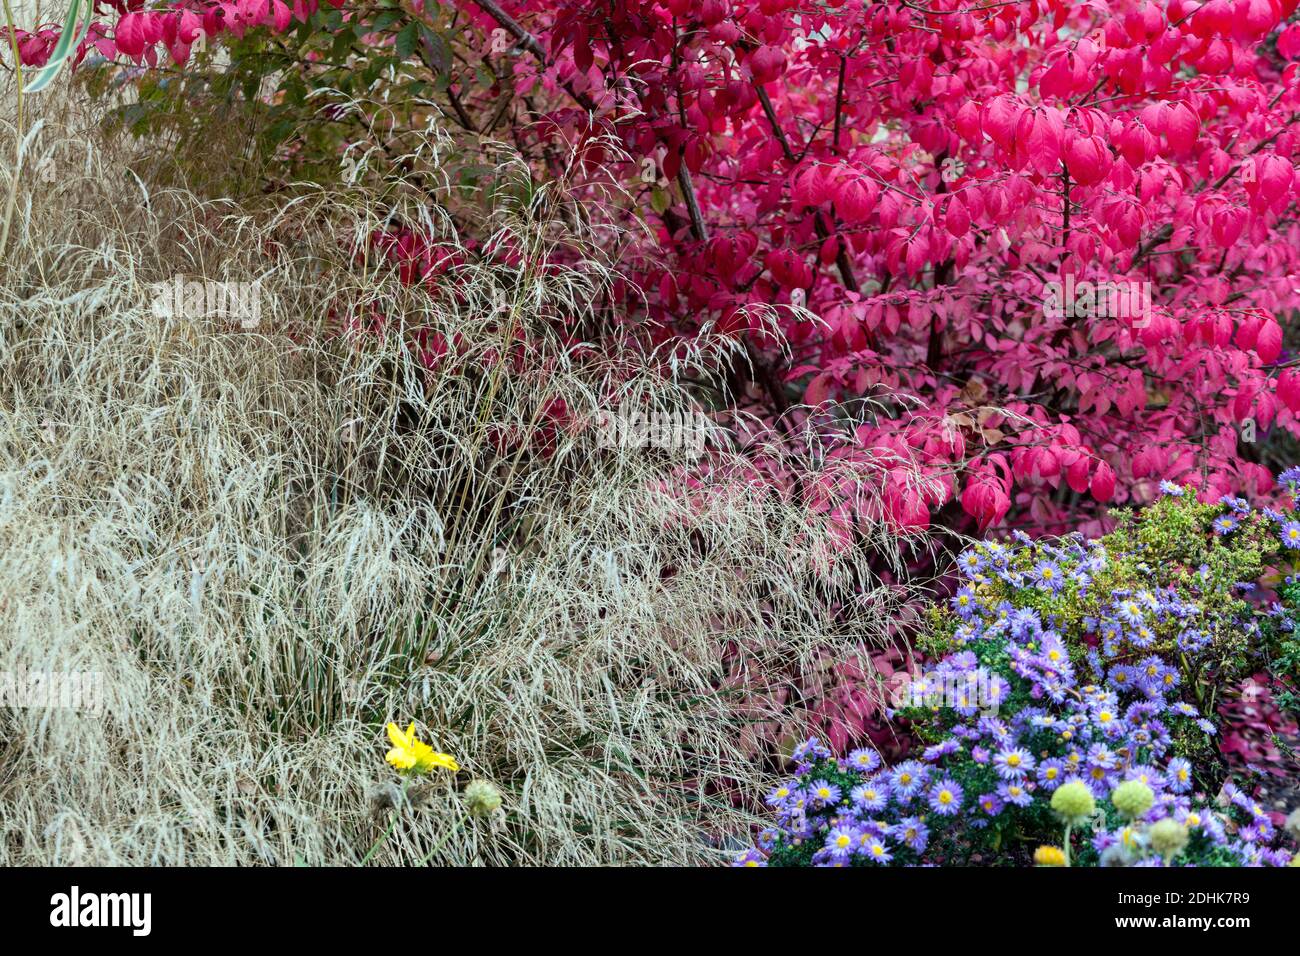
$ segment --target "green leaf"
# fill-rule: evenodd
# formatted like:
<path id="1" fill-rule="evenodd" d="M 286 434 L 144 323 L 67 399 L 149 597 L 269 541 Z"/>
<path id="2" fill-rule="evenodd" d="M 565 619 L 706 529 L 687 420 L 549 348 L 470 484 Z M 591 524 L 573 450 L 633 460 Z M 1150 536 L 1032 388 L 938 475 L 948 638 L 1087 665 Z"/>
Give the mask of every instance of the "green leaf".
<path id="1" fill-rule="evenodd" d="M 334 61 L 341 62 L 345 61 L 350 51 L 353 40 L 353 37 L 350 30 L 337 33 L 331 48 L 330 59 Z"/>
<path id="2" fill-rule="evenodd" d="M 278 145 L 286 140 L 294 131 L 296 124 L 292 119 L 285 119 L 272 124 L 267 130 L 265 135 L 269 144 L 273 147 Z"/>
<path id="3" fill-rule="evenodd" d="M 403 60 L 409 58 L 414 52 L 418 38 L 421 25 L 418 21 L 411 21 L 396 35 L 395 48 L 398 57 Z"/>
<path id="4" fill-rule="evenodd" d="M 379 32 L 384 30 L 395 23 L 400 22 L 403 18 L 403 12 L 395 9 L 389 9 L 380 12 L 370 25 L 370 29 L 374 32 Z"/>

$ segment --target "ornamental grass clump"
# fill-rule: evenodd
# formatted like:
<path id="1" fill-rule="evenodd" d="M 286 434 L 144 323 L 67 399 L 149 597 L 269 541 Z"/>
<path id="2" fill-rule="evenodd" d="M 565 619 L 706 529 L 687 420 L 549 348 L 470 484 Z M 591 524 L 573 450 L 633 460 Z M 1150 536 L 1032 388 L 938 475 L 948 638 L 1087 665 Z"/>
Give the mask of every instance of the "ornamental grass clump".
<path id="1" fill-rule="evenodd" d="M 1122 514 L 1116 531 L 1100 540 L 1033 541 L 1023 535 L 973 546 L 959 560 L 964 580 L 947 605 L 934 607 L 924 643 L 940 660 L 900 692 L 894 717 L 907 722 L 925 746 L 919 758 L 888 766 L 875 754 L 858 750 L 839 760 L 814 740 L 797 751 L 795 776 L 768 796 L 777 821 L 740 860 L 753 865 L 959 864 L 1120 865 L 1283 865 L 1293 856 L 1279 828 L 1245 790 L 1223 781 L 1214 741 L 1218 728 L 1213 705 L 1220 683 L 1256 665 L 1262 639 L 1288 614 L 1282 605 L 1255 600 L 1256 589 L 1290 554 L 1291 513 L 1252 509 L 1243 501 L 1196 502 L 1190 490 L 1168 485 L 1163 499 L 1138 514 Z"/>
<path id="2" fill-rule="evenodd" d="M 850 522 L 750 480 L 752 452 L 735 448 L 706 403 L 736 360 L 722 336 L 677 347 L 621 322 L 611 292 L 619 283 L 620 229 L 553 179 L 535 181 L 506 145 L 453 146 L 439 128 L 428 129 L 385 174 L 346 187 L 286 186 L 245 205 L 159 185 L 148 171 L 165 151 L 104 136 L 92 108 L 77 106 L 78 125 L 63 136 L 50 117 L 27 145 L 51 152 L 55 183 L 0 169 L 0 188 L 17 190 L 12 232 L 0 270 L 0 673 L 68 670 L 102 675 L 102 712 L 0 707 L 0 863 L 12 865 L 349 865 L 359 863 L 384 831 L 400 785 L 378 746 L 432 770 L 407 796 L 422 800 L 373 851 L 374 864 L 610 865 L 718 862 L 753 819 L 736 795 L 759 790 L 764 742 L 808 705 L 789 679 L 885 644 L 910 595 L 879 575 L 899 537 L 865 507 Z M 608 441 L 600 428 L 626 403 L 634 412 L 699 423 L 706 450 L 678 442 Z M 175 279 L 199 289 L 244 284 L 257 289 L 260 319 L 176 307 Z M 386 724 L 407 728 L 418 714 L 422 736 L 500 792 L 471 791 L 403 732 L 384 745 Z M 818 482 L 856 484 L 847 464 L 812 462 Z M 0 154 L 13 155 L 22 138 L 0 118 Z M 852 463 L 865 483 L 873 462 Z"/>

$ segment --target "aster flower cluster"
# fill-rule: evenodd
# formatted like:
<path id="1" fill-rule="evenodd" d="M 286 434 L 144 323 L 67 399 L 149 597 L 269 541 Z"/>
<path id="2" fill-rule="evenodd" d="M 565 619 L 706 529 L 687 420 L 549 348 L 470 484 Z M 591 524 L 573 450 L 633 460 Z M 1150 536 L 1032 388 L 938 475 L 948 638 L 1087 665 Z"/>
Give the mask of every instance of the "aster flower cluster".
<path id="1" fill-rule="evenodd" d="M 1266 812 L 1230 784 L 1215 805 L 1197 789 L 1219 784 L 1198 759 L 1212 752 L 1217 723 L 1201 703 L 1206 674 L 1229 673 L 1267 612 L 1250 603 L 1244 583 L 1259 578 L 1268 556 L 1283 552 L 1286 522 L 1231 498 L 1210 506 L 1196 501 L 1190 489 L 1174 489 L 1158 504 L 1101 540 L 1033 541 L 1019 533 L 1011 541 L 982 543 L 960 556 L 962 585 L 934 618 L 928 649 L 940 662 L 911 683 L 892 715 L 908 721 L 926 746 L 917 758 L 886 767 L 877 752 L 864 748 L 837 759 L 815 740 L 795 752 L 796 775 L 767 797 L 776 821 L 737 865 L 852 865 L 1025 862 L 1155 866 L 1172 864 L 1281 865 L 1291 860 Z M 1234 518 L 1235 528 L 1221 533 L 1218 518 Z M 1067 812 L 1087 796 L 1085 812 Z"/>
<path id="2" fill-rule="evenodd" d="M 1213 806 L 1201 795 L 1193 794 L 1191 764 L 1177 757 L 1162 762 L 1150 749 L 1121 742 L 1052 746 L 1051 735 L 1034 725 L 1035 708 L 1029 707 L 1007 720 L 984 718 L 959 723 L 945 741 L 927 750 L 924 757 L 885 766 L 878 752 L 864 747 L 836 760 L 818 740 L 808 740 L 795 750 L 796 774 L 766 796 L 775 814 L 775 825 L 761 832 L 756 846 L 735 859 L 735 866 L 800 865 L 822 866 L 1014 863 L 1015 840 L 1062 842 L 1073 849 L 1076 865 L 1145 866 L 1174 865 L 1288 865 L 1293 852 L 1273 845 L 1279 836 L 1264 809 L 1229 783 L 1220 794 L 1226 806 Z M 1066 865 L 1070 852 L 1045 844 L 1032 855 L 1039 865 Z M 1070 828 L 1080 835 L 1072 846 Z"/>
<path id="3" fill-rule="evenodd" d="M 873 750 L 858 750 L 838 760 L 815 738 L 796 749 L 796 775 L 770 792 L 766 801 L 775 813 L 775 825 L 760 833 L 757 845 L 735 859 L 733 866 L 844 866 L 1014 863 L 1042 839 L 1030 858 L 1040 866 L 1068 865 L 1072 850 L 1075 865 L 1134 866 L 1195 865 L 1293 866 L 1294 852 L 1276 845 L 1280 837 L 1263 808 L 1229 783 L 1216 806 L 1188 791 L 1180 764 L 1122 766 L 1109 790 L 1094 777 L 1061 774 L 1059 760 L 1048 761 L 1020 776 L 1013 772 L 1016 762 L 1003 759 L 996 774 L 1003 782 L 980 794 L 989 778 L 974 768 L 970 753 L 955 761 L 910 760 L 885 768 Z M 876 770 L 862 770 L 863 760 L 876 764 Z"/>

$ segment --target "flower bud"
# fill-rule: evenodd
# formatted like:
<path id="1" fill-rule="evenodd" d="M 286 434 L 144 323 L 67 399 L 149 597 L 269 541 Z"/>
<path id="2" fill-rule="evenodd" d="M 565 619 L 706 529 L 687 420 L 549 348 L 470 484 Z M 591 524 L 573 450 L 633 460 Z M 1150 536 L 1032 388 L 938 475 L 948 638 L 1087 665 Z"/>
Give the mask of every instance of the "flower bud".
<path id="1" fill-rule="evenodd" d="M 1051 807 L 1068 823 L 1077 823 L 1092 815 L 1095 810 L 1095 801 L 1091 792 L 1085 784 L 1077 779 L 1065 783 L 1056 790 L 1051 799 Z"/>
<path id="2" fill-rule="evenodd" d="M 463 794 L 464 801 L 470 815 L 477 818 L 486 818 L 500 808 L 502 804 L 502 797 L 499 790 L 491 783 L 485 780 L 476 779 L 469 782 L 464 789 Z"/>
<path id="3" fill-rule="evenodd" d="M 1149 832 L 1149 844 L 1154 851 L 1164 857 L 1169 858 L 1181 851 L 1188 841 L 1189 835 L 1186 827 L 1172 818 L 1166 817 L 1153 825 Z"/>
<path id="4" fill-rule="evenodd" d="M 1145 815 L 1154 804 L 1154 794 L 1150 787 L 1138 780 L 1131 780 L 1122 783 L 1112 791 L 1111 800 L 1116 809 L 1127 818 L 1134 820 Z"/>

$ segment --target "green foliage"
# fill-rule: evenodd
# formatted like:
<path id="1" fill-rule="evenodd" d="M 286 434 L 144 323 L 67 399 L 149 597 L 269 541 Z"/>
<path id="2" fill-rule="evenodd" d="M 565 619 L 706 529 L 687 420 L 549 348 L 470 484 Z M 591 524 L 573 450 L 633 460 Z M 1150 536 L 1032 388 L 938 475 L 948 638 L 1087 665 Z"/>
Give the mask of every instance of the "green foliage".
<path id="1" fill-rule="evenodd" d="M 1194 608 L 1189 618 L 1168 614 L 1143 623 L 1150 631 L 1150 643 L 1124 642 L 1130 657 L 1156 655 L 1179 666 L 1183 697 L 1204 714 L 1212 714 L 1221 688 L 1248 675 L 1261 662 L 1255 651 L 1266 628 L 1275 628 L 1250 599 L 1257 587 L 1278 582 L 1277 564 L 1283 557 L 1275 518 L 1259 510 L 1235 515 L 1237 527 L 1227 535 L 1214 532 L 1214 521 L 1233 514 L 1225 504 L 1204 504 L 1188 494 L 1166 495 L 1145 509 L 1117 509 L 1115 528 L 1097 542 L 1106 562 L 1080 579 L 1063 568 L 1064 582 L 1059 590 L 1038 586 L 1033 579 L 1037 566 L 1056 557 L 1053 545 L 1036 541 L 1014 551 L 1005 575 L 985 575 L 972 582 L 978 601 L 1031 609 L 1052 620 L 1068 646 L 1071 659 L 1078 665 L 1101 641 L 1101 629 L 1118 595 L 1160 595 Z M 934 631 L 922 642 L 925 649 L 938 656 L 959 646 L 960 617 L 950 609 L 937 607 L 930 613 Z M 1191 626 L 1208 636 L 1208 646 L 1194 654 L 1179 646 L 1179 637 Z M 1300 589 L 1286 592 L 1295 600 Z"/>
<path id="2" fill-rule="evenodd" d="M 454 61 L 450 37 L 456 29 L 454 15 L 429 2 L 421 17 L 393 3 L 372 7 L 351 19 L 325 4 L 308 20 L 282 35 L 262 28 L 223 38 L 221 63 L 208 53 L 197 53 L 182 67 L 152 70 L 136 80 L 137 100 L 114 108 L 111 122 L 135 135 L 175 144 L 167 154 L 216 193 L 233 197 L 259 186 L 263 192 L 297 180 L 324 183 L 367 176 L 365 158 L 373 149 L 383 156 L 374 168 L 410 165 L 409 154 L 432 119 L 447 114 Z M 90 89 L 102 95 L 110 95 L 120 79 L 111 71 L 90 71 Z M 498 79 L 488 74 L 480 79 L 491 85 Z"/>

